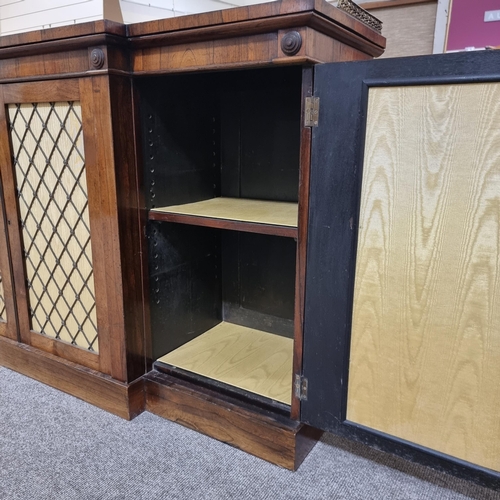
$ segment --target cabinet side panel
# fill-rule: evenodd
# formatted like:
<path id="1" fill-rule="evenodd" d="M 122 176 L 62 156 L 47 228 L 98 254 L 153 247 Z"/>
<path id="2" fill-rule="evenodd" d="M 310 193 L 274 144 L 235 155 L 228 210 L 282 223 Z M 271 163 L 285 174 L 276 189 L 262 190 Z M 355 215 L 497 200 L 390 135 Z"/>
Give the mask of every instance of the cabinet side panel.
<path id="1" fill-rule="evenodd" d="M 17 319 L 15 311 L 14 302 L 15 301 L 11 276 L 11 272 L 10 255 L 6 228 L 4 199 L 3 192 L 3 183 L 0 182 L 0 336 L 5 336 L 18 341 L 17 330 Z"/>
<path id="2" fill-rule="evenodd" d="M 500 231 L 500 84 L 437 85 L 370 89 L 356 267 L 347 412 L 348 420 L 496 471 L 500 468 Z"/>
<path id="3" fill-rule="evenodd" d="M 150 304 L 153 360 L 192 340 L 221 321 L 221 284 L 220 237 L 216 229 L 151 221 L 148 228 L 150 281 Z"/>
<path id="4" fill-rule="evenodd" d="M 95 298 L 84 153 L 80 104 L 76 101 L 50 103 L 12 104 L 8 106 L 22 232 L 24 256 L 29 298 L 31 330 L 93 352 L 98 352 Z"/>
<path id="5" fill-rule="evenodd" d="M 147 209 L 194 202 L 215 197 L 220 194 L 219 182 L 218 137 L 218 113 L 215 107 L 213 88 L 213 80 L 204 75 L 192 75 L 145 79 L 137 84 L 140 96 L 140 122 L 143 156 L 145 201 Z"/>

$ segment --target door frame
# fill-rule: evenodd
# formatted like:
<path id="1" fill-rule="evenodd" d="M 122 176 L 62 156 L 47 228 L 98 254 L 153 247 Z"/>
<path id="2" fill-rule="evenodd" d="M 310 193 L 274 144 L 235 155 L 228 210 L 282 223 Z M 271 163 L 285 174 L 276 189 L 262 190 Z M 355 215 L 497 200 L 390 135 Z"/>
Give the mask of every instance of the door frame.
<path id="1" fill-rule="evenodd" d="M 369 88 L 375 87 L 406 86 L 487 82 L 500 81 L 500 51 L 485 51 L 320 65 L 315 68 L 314 95 L 320 99 L 319 125 L 313 132 L 306 288 L 303 364 L 303 375 L 308 381 L 308 397 L 301 405 L 301 420 L 312 426 L 358 440 L 376 447 L 490 487 L 500 487 L 500 473 L 461 460 L 407 441 L 362 426 L 346 420 L 352 312 L 362 172 Z"/>

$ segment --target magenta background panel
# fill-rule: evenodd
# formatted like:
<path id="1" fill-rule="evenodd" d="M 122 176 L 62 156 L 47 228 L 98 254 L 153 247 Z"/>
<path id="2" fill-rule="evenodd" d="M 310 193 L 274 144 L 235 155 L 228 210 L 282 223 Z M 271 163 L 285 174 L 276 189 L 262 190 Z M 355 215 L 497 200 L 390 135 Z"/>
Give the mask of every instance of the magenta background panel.
<path id="1" fill-rule="evenodd" d="M 500 21 L 490 22 L 484 22 L 484 17 L 485 11 L 489 11 L 500 10 L 500 0 L 452 0 L 450 20 L 449 19 L 448 37 L 446 46 L 446 50 L 462 50 L 468 47 L 482 48 L 486 46 L 500 46 Z"/>

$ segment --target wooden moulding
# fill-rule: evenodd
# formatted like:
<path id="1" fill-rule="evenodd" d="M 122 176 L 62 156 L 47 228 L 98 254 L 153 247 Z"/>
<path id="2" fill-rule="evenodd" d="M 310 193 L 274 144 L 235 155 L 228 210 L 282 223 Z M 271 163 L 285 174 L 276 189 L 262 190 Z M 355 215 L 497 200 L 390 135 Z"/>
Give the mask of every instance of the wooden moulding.
<path id="1" fill-rule="evenodd" d="M 353 17 L 322 0 L 286 0 L 206 13 L 135 24 L 128 26 L 128 35 L 134 47 L 157 45 L 164 35 L 169 38 L 171 43 L 175 43 L 182 38 L 182 42 L 187 43 L 189 39 L 201 41 L 197 36 L 219 39 L 268 32 L 276 30 L 320 23 L 324 27 L 325 33 L 335 36 L 342 32 L 351 39 L 356 38 L 363 39 L 366 45 L 382 49 L 385 45 L 385 40 L 382 36 Z M 212 30 L 216 30 L 213 34 L 209 34 Z"/>
<path id="2" fill-rule="evenodd" d="M 144 411 L 144 401 L 143 380 L 139 379 L 131 384 L 124 384 L 98 372 L 28 346 L 11 340 L 0 337 L 0 365 L 13 370 L 55 388 L 79 398 L 102 409 L 125 419 L 130 420 Z"/>
<path id="3" fill-rule="evenodd" d="M 325 42 L 320 43 L 316 51 L 314 41 L 307 41 L 307 57 L 285 54 L 279 50 L 278 31 L 302 30 L 302 35 L 313 39 L 311 30 L 335 40 L 340 44 L 370 56 L 378 56 L 384 51 L 385 38 L 358 20 L 322 0 L 283 0 L 263 4 L 136 24 L 127 26 L 106 21 L 102 21 L 2 37 L 0 44 L 0 79 L 11 82 L 31 79 L 70 78 L 90 73 L 139 74 L 151 74 L 167 71 L 179 71 L 265 65 L 275 63 L 300 64 L 333 61 L 322 58 Z M 92 57 L 95 50 L 99 51 L 100 57 Z"/>
<path id="4" fill-rule="evenodd" d="M 9 35 L 0 37 L 0 48 L 18 45 L 26 46 L 42 42 L 54 41 L 58 41 L 72 37 L 78 37 L 105 34 L 111 34 L 124 37 L 126 28 L 123 24 L 107 20 L 99 20 L 85 23 L 73 24 L 65 26 L 42 30 L 37 30 L 28 32 Z"/>
<path id="5" fill-rule="evenodd" d="M 144 376 L 146 407 L 148 411 L 202 433 L 270 462 L 290 470 L 296 470 L 314 446 L 323 432 L 285 417 L 251 407 L 246 407 L 240 402 L 165 374 L 153 371 Z"/>
<path id="6" fill-rule="evenodd" d="M 381 55 L 384 50 L 384 44 L 378 45 L 366 40 L 361 36 L 314 13 L 303 13 L 286 18 L 270 19 L 269 23 L 261 21 L 257 24 L 253 21 L 217 26 L 211 26 L 185 32 L 169 32 L 156 35 L 150 39 L 156 43 L 140 44 L 135 39 L 131 39 L 133 49 L 131 71 L 138 75 L 206 69 L 228 69 L 233 67 L 256 66 L 275 64 L 307 64 L 352 59 L 361 59 Z M 291 56 L 284 53 L 281 48 L 281 39 L 291 30 L 296 31 L 302 36 L 302 46 L 296 54 Z"/>

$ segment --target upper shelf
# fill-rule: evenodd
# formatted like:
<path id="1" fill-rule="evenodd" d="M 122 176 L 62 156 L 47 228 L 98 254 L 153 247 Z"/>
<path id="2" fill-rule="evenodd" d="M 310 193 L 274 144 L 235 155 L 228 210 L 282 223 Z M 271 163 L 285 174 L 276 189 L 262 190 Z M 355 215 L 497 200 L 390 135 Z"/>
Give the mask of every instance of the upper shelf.
<path id="1" fill-rule="evenodd" d="M 219 197 L 198 202 L 152 209 L 149 214 L 149 219 L 211 227 L 282 236 L 297 237 L 298 203 Z"/>

